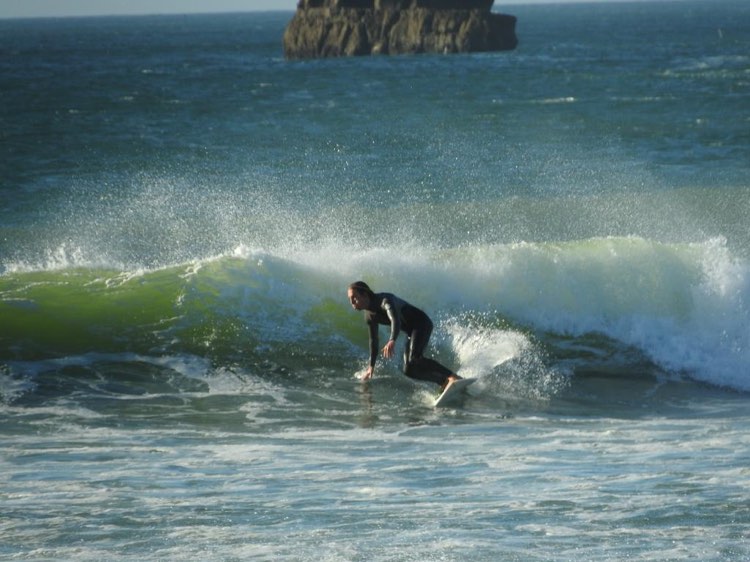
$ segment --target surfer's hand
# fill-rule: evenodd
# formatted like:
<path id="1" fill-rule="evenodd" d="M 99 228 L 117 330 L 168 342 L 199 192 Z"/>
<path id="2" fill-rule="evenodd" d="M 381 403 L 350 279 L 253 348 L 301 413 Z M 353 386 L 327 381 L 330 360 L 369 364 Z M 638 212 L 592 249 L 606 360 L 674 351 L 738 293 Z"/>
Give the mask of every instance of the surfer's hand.
<path id="1" fill-rule="evenodd" d="M 389 340 L 382 350 L 384 357 L 389 359 L 393 357 L 394 355 L 395 342 L 393 340 Z"/>
<path id="2" fill-rule="evenodd" d="M 361 381 L 366 381 L 372 378 L 374 370 L 373 366 L 369 366 L 362 377 Z"/>

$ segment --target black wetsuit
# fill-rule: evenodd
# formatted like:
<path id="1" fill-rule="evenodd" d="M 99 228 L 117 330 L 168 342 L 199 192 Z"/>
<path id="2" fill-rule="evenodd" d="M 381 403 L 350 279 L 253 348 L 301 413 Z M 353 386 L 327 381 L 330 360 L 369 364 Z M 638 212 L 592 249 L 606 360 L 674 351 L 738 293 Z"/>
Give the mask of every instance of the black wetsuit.
<path id="1" fill-rule="evenodd" d="M 369 328 L 370 365 L 374 367 L 379 349 L 379 342 L 378 325 L 390 325 L 391 329 L 389 339 L 395 341 L 402 329 L 407 335 L 407 341 L 404 352 L 404 373 L 411 378 L 432 382 L 443 385 L 453 373 L 448 369 L 436 361 L 424 357 L 423 353 L 429 341 L 433 327 L 432 322 L 426 313 L 394 295 L 389 293 L 377 293 L 372 296 L 369 309 L 365 309 L 365 319 Z"/>

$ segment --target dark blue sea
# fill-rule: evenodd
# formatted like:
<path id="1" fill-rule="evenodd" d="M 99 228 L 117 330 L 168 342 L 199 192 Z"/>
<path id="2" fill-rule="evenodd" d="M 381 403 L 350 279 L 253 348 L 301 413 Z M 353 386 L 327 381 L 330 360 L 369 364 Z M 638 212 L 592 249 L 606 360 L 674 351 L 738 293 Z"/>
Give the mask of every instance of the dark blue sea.
<path id="1" fill-rule="evenodd" d="M 736 0 L 507 6 L 518 19 L 519 46 L 514 52 L 285 61 L 280 38 L 293 12 L 169 16 L 0 20 L 0 558 L 7 560 L 528 561 L 747 561 L 750 550 L 750 2 Z M 403 376 L 399 360 L 381 361 L 371 382 L 359 381 L 367 360 L 367 328 L 347 301 L 346 286 L 362 278 L 378 291 L 391 291 L 428 312 L 436 324 L 428 354 L 477 382 L 463 404 L 437 409 L 431 405 L 436 389 Z"/>

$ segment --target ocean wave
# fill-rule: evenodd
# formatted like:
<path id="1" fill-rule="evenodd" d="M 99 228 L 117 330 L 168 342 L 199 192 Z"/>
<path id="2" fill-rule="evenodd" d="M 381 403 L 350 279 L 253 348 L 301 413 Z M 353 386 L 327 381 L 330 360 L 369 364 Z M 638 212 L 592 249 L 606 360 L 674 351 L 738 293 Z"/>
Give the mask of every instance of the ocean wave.
<path id="1" fill-rule="evenodd" d="M 667 372 L 681 374 L 717 386 L 750 391 L 747 368 L 750 363 L 749 271 L 747 262 L 732 255 L 725 240 L 715 239 L 701 243 L 669 244 L 634 237 L 628 238 L 598 238 L 566 242 L 499 244 L 444 249 L 375 248 L 357 251 L 333 245 L 282 256 L 240 246 L 232 254 L 156 270 L 135 272 L 78 268 L 8 273 L 0 277 L 0 339 L 4 358 L 50 357 L 94 352 L 179 353 L 210 356 L 221 362 L 276 360 L 294 348 L 313 356 L 321 349 L 331 356 L 356 358 L 367 345 L 360 316 L 352 312 L 344 296 L 347 283 L 365 278 L 375 290 L 391 290 L 424 309 L 440 324 L 435 337 L 440 348 L 468 371 L 490 371 L 520 353 L 530 338 L 585 338 L 595 333 L 638 351 Z"/>

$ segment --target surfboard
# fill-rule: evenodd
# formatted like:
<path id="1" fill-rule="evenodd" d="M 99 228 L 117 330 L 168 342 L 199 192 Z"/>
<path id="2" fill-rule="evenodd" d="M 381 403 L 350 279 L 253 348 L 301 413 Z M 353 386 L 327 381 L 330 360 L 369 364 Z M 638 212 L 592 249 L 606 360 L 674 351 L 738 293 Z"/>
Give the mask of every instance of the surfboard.
<path id="1" fill-rule="evenodd" d="M 463 378 L 449 385 L 436 399 L 434 405 L 436 407 L 459 403 L 466 395 L 467 388 L 478 379 L 473 378 Z"/>

